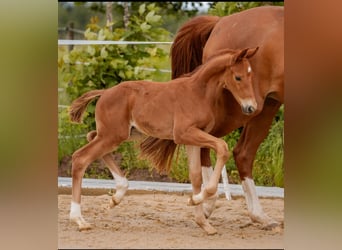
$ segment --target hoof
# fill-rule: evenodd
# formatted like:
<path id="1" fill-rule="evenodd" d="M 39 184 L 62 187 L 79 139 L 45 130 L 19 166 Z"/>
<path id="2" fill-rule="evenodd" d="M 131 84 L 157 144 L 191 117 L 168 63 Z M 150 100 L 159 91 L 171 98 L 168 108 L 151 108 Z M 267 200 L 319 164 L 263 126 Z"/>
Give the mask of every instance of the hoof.
<path id="1" fill-rule="evenodd" d="M 109 208 L 111 209 L 118 205 L 119 204 L 118 200 L 117 202 L 113 196 L 112 199 L 110 201 Z"/>
<path id="2" fill-rule="evenodd" d="M 212 226 L 208 223 L 210 222 L 207 222 L 203 224 L 199 223 L 197 223 L 207 234 L 208 235 L 212 235 L 217 234 L 217 230 Z"/>
<path id="3" fill-rule="evenodd" d="M 200 192 L 199 194 L 193 195 L 188 199 L 188 205 L 191 206 L 198 205 L 202 203 L 203 201 L 203 196 Z"/>
<path id="4" fill-rule="evenodd" d="M 199 202 L 195 202 L 195 199 L 194 201 L 193 196 L 189 197 L 187 205 L 190 206 L 195 206 L 201 203 Z"/>
<path id="5" fill-rule="evenodd" d="M 259 223 L 263 226 L 261 228 L 264 230 L 272 230 L 274 228 L 279 226 L 280 224 L 276 221 L 265 214 L 260 215 L 256 215 L 250 214 L 250 217 L 253 222 Z"/>
<path id="6" fill-rule="evenodd" d="M 79 231 L 83 231 L 90 230 L 92 227 L 89 223 L 85 222 L 84 224 L 80 225 L 79 226 Z"/>
<path id="7" fill-rule="evenodd" d="M 213 235 L 217 234 L 217 230 L 214 228 L 211 229 L 205 232 L 207 232 L 207 235 Z"/>
<path id="8" fill-rule="evenodd" d="M 193 200 L 191 196 L 189 199 L 188 197 L 188 200 L 187 205 L 190 206 L 194 206 L 195 205 Z"/>
<path id="9" fill-rule="evenodd" d="M 277 222 L 274 221 L 267 224 L 265 224 L 262 226 L 262 230 L 272 230 L 277 227 L 281 225 Z"/>
<path id="10" fill-rule="evenodd" d="M 218 196 L 216 194 L 214 195 L 203 202 L 203 209 L 205 217 L 208 219 L 214 210 L 215 208 L 215 204 Z"/>
<path id="11" fill-rule="evenodd" d="M 70 221 L 76 223 L 78 226 L 79 231 L 81 231 L 88 230 L 92 228 L 91 224 L 90 224 L 83 219 L 83 217 L 76 217 L 72 218 L 71 216 Z"/>

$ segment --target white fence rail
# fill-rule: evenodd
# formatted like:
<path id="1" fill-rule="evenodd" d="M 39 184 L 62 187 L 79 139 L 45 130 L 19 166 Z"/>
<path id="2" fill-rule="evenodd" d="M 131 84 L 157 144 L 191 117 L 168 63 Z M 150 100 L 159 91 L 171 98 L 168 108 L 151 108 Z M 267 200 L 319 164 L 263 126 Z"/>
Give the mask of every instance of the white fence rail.
<path id="1" fill-rule="evenodd" d="M 58 45 L 117 45 L 136 44 L 140 44 L 144 45 L 149 44 L 170 44 L 170 45 L 174 42 L 163 42 L 143 41 L 119 41 L 99 40 L 58 40 Z"/>

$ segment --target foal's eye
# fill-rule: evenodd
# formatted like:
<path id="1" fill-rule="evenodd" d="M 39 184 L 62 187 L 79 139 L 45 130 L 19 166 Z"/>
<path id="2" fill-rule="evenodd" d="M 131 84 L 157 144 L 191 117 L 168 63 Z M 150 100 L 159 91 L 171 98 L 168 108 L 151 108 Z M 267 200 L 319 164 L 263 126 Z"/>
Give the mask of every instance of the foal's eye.
<path id="1" fill-rule="evenodd" d="M 235 76 L 235 80 L 237 81 L 241 81 L 241 77 L 237 76 Z"/>

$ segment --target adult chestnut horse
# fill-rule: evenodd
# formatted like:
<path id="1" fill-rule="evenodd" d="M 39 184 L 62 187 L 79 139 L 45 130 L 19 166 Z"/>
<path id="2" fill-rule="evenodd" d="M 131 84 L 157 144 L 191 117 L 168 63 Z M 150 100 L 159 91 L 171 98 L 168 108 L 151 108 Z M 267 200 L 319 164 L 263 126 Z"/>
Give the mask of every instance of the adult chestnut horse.
<path id="1" fill-rule="evenodd" d="M 273 119 L 279 108 L 284 101 L 284 7 L 264 6 L 250 9 L 224 17 L 208 16 L 198 16 L 185 23 L 178 31 L 171 49 L 172 67 L 172 78 L 174 79 L 185 73 L 190 72 L 199 65 L 206 62 L 209 58 L 219 50 L 227 48 L 234 49 L 259 46 L 260 50 L 250 61 L 254 72 L 253 77 L 253 85 L 258 105 L 258 109 L 251 117 L 241 113 L 237 102 L 229 91 L 225 91 L 221 99 L 223 109 L 215 113 L 215 125 L 209 133 L 217 137 L 221 137 L 238 128 L 243 127 L 242 133 L 233 152 L 234 157 L 239 173 L 245 195 L 249 215 L 253 221 L 262 223 L 265 228 L 277 226 L 277 222 L 264 213 L 257 196 L 252 174 L 252 169 L 257 149 L 267 135 Z M 201 153 L 201 163 L 203 171 L 203 178 L 208 175 L 204 172 L 212 171 L 208 148 L 202 148 Z M 209 217 L 214 207 L 213 201 L 210 207 L 205 207 L 205 216 Z"/>
<path id="2" fill-rule="evenodd" d="M 78 224 L 80 230 L 91 228 L 81 215 L 81 185 L 84 172 L 90 163 L 99 158 L 103 158 L 110 170 L 116 182 L 116 192 L 113 196 L 110 204 L 111 208 L 120 202 L 128 188 L 128 182 L 124 175 L 111 156 L 111 152 L 117 148 L 122 142 L 130 139 L 139 132 L 148 136 L 141 144 L 142 155 L 151 160 L 154 166 L 160 170 L 169 170 L 175 147 L 170 146 L 154 148 L 156 137 L 172 143 L 170 145 L 182 144 L 186 145 L 189 163 L 190 178 L 195 191 L 190 200 L 190 205 L 196 205 L 216 194 L 221 171 L 229 156 L 227 144 L 221 139 L 209 134 L 217 125 L 215 121 L 216 111 L 222 109 L 222 94 L 226 88 L 234 97 L 240 108 L 240 112 L 248 116 L 253 114 L 257 109 L 252 80 L 253 74 L 249 59 L 257 52 L 258 48 L 250 49 L 240 49 L 236 50 L 226 49 L 221 50 L 211 56 L 206 62 L 191 73 L 179 78 L 163 83 L 147 81 L 127 81 L 106 90 L 93 90 L 84 94 L 73 102 L 70 107 L 70 121 L 81 122 L 83 113 L 89 103 L 95 98 L 100 96 L 95 108 L 96 131 L 89 132 L 87 136 L 89 143 L 76 151 L 72 157 L 72 198 L 70 214 L 70 219 Z M 196 189 L 201 183 L 201 179 L 196 177 L 202 172 L 199 163 L 199 153 L 201 147 L 211 148 L 216 152 L 217 158 L 215 169 L 209 181 L 203 190 Z M 197 206 L 196 221 L 209 234 L 217 232 L 206 220 L 201 221 L 202 211 L 201 206 Z"/>

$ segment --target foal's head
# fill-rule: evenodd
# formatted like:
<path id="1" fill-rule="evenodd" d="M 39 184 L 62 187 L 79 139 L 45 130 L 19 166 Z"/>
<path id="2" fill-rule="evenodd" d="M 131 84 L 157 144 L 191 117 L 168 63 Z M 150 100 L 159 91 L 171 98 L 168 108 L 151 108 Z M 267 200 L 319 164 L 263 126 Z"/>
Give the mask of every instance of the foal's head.
<path id="1" fill-rule="evenodd" d="M 252 49 L 246 49 L 238 50 L 232 54 L 232 58 L 225 70 L 223 74 L 221 74 L 220 81 L 223 85 L 223 87 L 227 89 L 232 93 L 234 97 L 241 106 L 243 113 L 249 115 L 253 114 L 257 108 L 257 104 L 255 98 L 252 79 L 252 69 L 248 59 L 257 53 L 258 47 Z"/>

